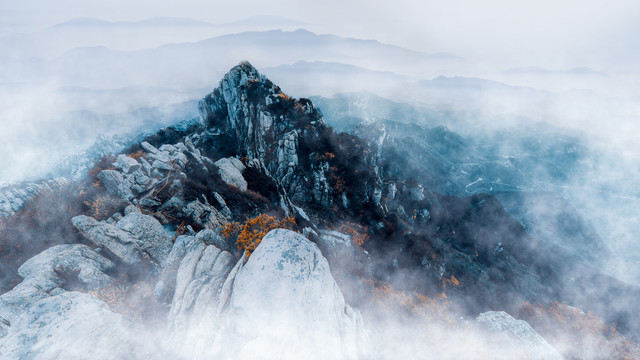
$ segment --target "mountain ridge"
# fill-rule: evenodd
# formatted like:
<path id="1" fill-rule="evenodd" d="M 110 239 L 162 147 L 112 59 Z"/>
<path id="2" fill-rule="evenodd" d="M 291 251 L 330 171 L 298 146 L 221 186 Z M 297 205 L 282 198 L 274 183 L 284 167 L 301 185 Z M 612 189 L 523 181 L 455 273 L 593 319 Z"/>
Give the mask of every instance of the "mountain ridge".
<path id="1" fill-rule="evenodd" d="M 389 355 L 411 344 L 384 335 L 388 322 L 376 323 L 376 317 L 408 314 L 424 322 L 415 324 L 404 316 L 394 317 L 392 329 L 403 332 L 401 338 L 416 340 L 438 353 L 450 345 L 430 336 L 440 329 L 457 340 L 470 336 L 486 345 L 470 356 L 482 359 L 487 353 L 526 356 L 530 345 L 550 360 L 561 356 L 536 330 L 509 315 L 488 311 L 499 307 L 534 321 L 534 311 L 523 303 L 562 297 L 563 279 L 575 269 L 525 231 L 494 196 L 483 194 L 460 197 L 439 194 L 422 185 L 426 181 L 405 165 L 409 152 L 392 156 L 385 128 L 374 123 L 358 131 L 381 135 L 369 138 L 338 132 L 327 125 L 320 110 L 308 99 L 293 99 L 245 60 L 225 74 L 217 87 L 199 102 L 200 121 L 184 129 L 167 128 L 145 138 L 120 154 L 100 160 L 84 179 L 27 205 L 22 212 L 0 226 L 16 235 L 1 255 L 26 256 L 31 249 L 23 245 L 48 237 L 47 248 L 13 272 L 24 280 L 0 297 L 0 336 L 10 340 L 0 344 L 0 349 L 18 358 L 31 347 L 20 341 L 26 334 L 42 341 L 38 351 L 47 351 L 61 338 L 48 336 L 57 322 L 67 327 L 78 315 L 96 306 L 103 290 L 127 289 L 114 305 L 103 305 L 105 329 L 129 331 L 133 325 L 160 321 L 158 333 L 173 339 L 171 349 L 158 349 L 158 356 L 204 356 L 215 353 L 239 359 L 267 348 L 282 354 L 294 333 L 310 342 L 296 342 L 290 346 L 304 345 L 310 359 L 321 357 L 324 337 L 330 338 L 337 358 L 354 359 Z M 236 226 L 246 230 L 252 224 L 267 224 L 271 218 L 291 219 L 300 235 L 284 229 L 267 233 L 253 254 L 228 231 Z M 304 312 L 274 328 L 268 314 L 288 314 L 286 304 Z M 488 332 L 462 331 L 459 316 L 474 318 L 473 325 L 490 324 Z M 58 222 L 60 236 L 50 237 L 46 230 L 52 222 Z M 45 326 L 31 320 L 34 311 L 47 314 Z M 83 321 L 85 333 L 92 334 L 96 326 Z M 308 309 L 317 309 L 328 315 L 319 319 Z M 313 332 L 338 326 L 337 333 Z M 133 356 L 147 357 L 144 345 Z M 56 310 L 59 303 L 65 303 L 65 311 Z M 560 307 L 562 313 L 573 314 L 569 308 Z M 100 280 L 114 283 L 101 288 Z"/>

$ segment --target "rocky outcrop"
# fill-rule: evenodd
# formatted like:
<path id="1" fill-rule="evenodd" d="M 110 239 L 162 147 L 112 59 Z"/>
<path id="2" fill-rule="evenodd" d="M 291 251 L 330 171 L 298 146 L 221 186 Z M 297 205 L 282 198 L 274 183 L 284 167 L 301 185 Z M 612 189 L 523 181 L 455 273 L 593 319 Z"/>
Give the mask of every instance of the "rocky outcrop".
<path id="1" fill-rule="evenodd" d="M 182 336 L 184 356 L 191 358 L 227 358 L 246 359 L 258 357 L 286 359 L 292 358 L 319 359 L 357 359 L 367 345 L 360 314 L 345 303 L 343 296 L 331 275 L 328 263 L 316 246 L 302 235 L 286 230 L 273 230 L 265 236 L 259 246 L 247 260 L 243 256 L 233 269 L 228 268 L 232 264 L 224 260 L 225 266 L 215 267 L 222 253 L 213 247 L 194 242 L 180 266 L 175 296 L 171 311 L 174 331 Z M 185 304 L 192 304 L 195 310 L 191 316 L 184 313 Z M 179 322 L 189 321 L 190 327 L 180 327 Z M 207 282 L 203 278 L 214 286 L 204 287 Z M 200 269 L 210 269 L 207 274 Z M 203 288 L 197 292 L 190 289 Z"/>
<path id="2" fill-rule="evenodd" d="M 73 225 L 90 241 L 107 249 L 125 263 L 130 265 L 142 260 L 144 254 L 148 254 L 152 259 L 161 264 L 166 260 L 171 248 L 171 237 L 163 229 L 159 222 L 153 217 L 135 212 L 131 212 L 125 216 L 114 225 L 98 221 L 94 218 L 82 215 L 72 218 Z"/>
<path id="3" fill-rule="evenodd" d="M 229 272 L 235 264 L 235 259 L 228 251 L 223 251 L 212 245 L 206 245 L 197 238 L 193 238 L 187 245 L 186 252 L 176 273 L 175 290 L 169 316 L 170 330 L 175 334 L 180 334 L 186 332 L 196 324 L 200 324 L 203 317 L 215 318 L 220 298 L 221 288 Z"/>
<path id="4" fill-rule="evenodd" d="M 78 281 L 88 289 L 96 289 L 109 283 L 111 279 L 106 273 L 114 268 L 114 264 L 84 245 L 76 244 L 66 244 L 52 247 L 30 259 L 21 266 L 17 272 L 25 279 L 10 291 L 0 296 L 0 337 L 7 334 L 8 330 L 14 328 L 18 317 L 33 307 L 39 302 L 51 296 L 65 292 L 64 287 L 69 287 L 68 281 Z"/>
<path id="5" fill-rule="evenodd" d="M 238 159 L 232 158 L 224 158 L 214 162 L 218 169 L 218 172 L 222 180 L 229 185 L 237 188 L 242 191 L 247 191 L 247 182 L 242 175 L 242 173 L 246 167 Z"/>
<path id="6" fill-rule="evenodd" d="M 2 359 L 9 360 L 31 359 L 36 360 L 78 360 L 90 358 L 99 360 L 144 359 L 154 358 L 157 353 L 140 338 L 141 330 L 121 315 L 111 311 L 105 303 L 90 295 L 74 292 L 66 292 L 40 300 L 11 322 L 11 326 L 5 337 L 0 340 L 0 352 Z"/>
<path id="7" fill-rule="evenodd" d="M 10 216 L 22 208 L 25 202 L 32 199 L 41 191 L 52 190 L 58 188 L 66 182 L 63 178 L 59 178 L 57 179 L 47 180 L 45 181 L 14 185 L 7 186 L 0 188 L 0 217 L 6 216 Z"/>
<path id="8" fill-rule="evenodd" d="M 264 166 L 264 171 L 276 180 L 295 202 L 302 203 L 314 202 L 326 207 L 331 207 L 333 193 L 328 174 L 329 165 L 303 163 L 301 157 L 310 155 L 301 153 L 301 137 L 306 136 L 313 138 L 320 138 L 320 133 L 328 128 L 319 110 L 307 99 L 291 99 L 248 63 L 243 62 L 225 75 L 218 88 L 204 98 L 199 105 L 202 121 L 204 125 L 220 132 L 228 133 L 236 139 L 238 155 L 253 159 Z M 221 168 L 221 175 L 226 182 L 245 190 L 244 182 L 234 169 L 227 166 L 225 159 Z M 311 163 L 317 162 L 316 157 L 310 157 Z M 307 176 L 313 171 L 313 179 Z"/>
<path id="9" fill-rule="evenodd" d="M 543 360 L 562 360 L 563 358 L 560 354 L 525 321 L 515 319 L 504 311 L 489 311 L 479 315 L 476 320 L 479 324 L 487 329 L 492 333 L 491 340 L 503 354 L 516 354 L 520 353 L 530 359 Z"/>

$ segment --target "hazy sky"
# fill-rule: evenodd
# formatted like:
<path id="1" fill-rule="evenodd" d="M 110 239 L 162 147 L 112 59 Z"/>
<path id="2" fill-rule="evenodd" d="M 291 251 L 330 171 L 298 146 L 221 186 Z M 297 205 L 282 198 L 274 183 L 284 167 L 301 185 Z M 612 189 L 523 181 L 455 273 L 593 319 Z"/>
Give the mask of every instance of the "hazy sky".
<path id="1" fill-rule="evenodd" d="M 178 2 L 139 0 L 84 1 L 74 0 L 44 1 L 40 0 L 0 1 L 0 22 L 3 28 L 39 29 L 77 17 L 96 17 L 107 20 L 138 20 L 154 16 L 190 17 L 215 23 L 222 23 L 257 15 L 277 15 L 321 25 L 325 32 L 379 40 L 427 52 L 452 52 L 478 61 L 506 63 L 515 66 L 542 66 L 559 69 L 588 66 L 605 71 L 627 71 L 635 67 L 639 51 L 634 44 L 640 33 L 640 0 L 538 0 L 534 1 L 502 0 L 470 0 L 426 1 L 404 0 L 377 2 L 358 0 L 346 1 L 332 0 L 305 2 L 291 0 L 265 1 L 260 0 L 222 1 L 185 0 Z"/>

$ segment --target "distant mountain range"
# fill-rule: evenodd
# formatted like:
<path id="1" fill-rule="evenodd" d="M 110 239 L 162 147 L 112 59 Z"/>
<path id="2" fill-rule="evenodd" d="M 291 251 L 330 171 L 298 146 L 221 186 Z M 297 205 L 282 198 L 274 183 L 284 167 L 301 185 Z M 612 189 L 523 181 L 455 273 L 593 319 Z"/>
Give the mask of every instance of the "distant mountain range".
<path id="1" fill-rule="evenodd" d="M 110 28 L 143 27 L 242 27 L 265 26 L 305 26 L 310 24 L 308 23 L 274 15 L 272 16 L 254 16 L 227 23 L 216 24 L 191 18 L 158 16 L 136 21 L 109 21 L 97 18 L 87 17 L 75 18 L 53 26 L 49 29 L 77 28 L 92 27 Z"/>

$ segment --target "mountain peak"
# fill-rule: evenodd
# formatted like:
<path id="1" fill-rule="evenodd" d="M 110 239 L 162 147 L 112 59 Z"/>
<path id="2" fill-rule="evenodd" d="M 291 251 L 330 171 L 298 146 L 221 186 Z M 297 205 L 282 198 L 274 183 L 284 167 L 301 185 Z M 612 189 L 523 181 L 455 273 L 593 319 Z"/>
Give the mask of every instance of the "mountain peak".
<path id="1" fill-rule="evenodd" d="M 275 151 L 278 144 L 273 142 L 273 139 L 279 139 L 294 130 L 304 128 L 308 130 L 318 126 L 326 126 L 325 122 L 321 114 L 309 99 L 295 99 L 282 92 L 280 88 L 263 75 L 247 61 L 243 60 L 225 75 L 216 89 L 199 102 L 199 109 L 203 125 L 229 135 L 234 138 L 237 143 L 237 150 L 250 158 L 262 158 Z"/>

